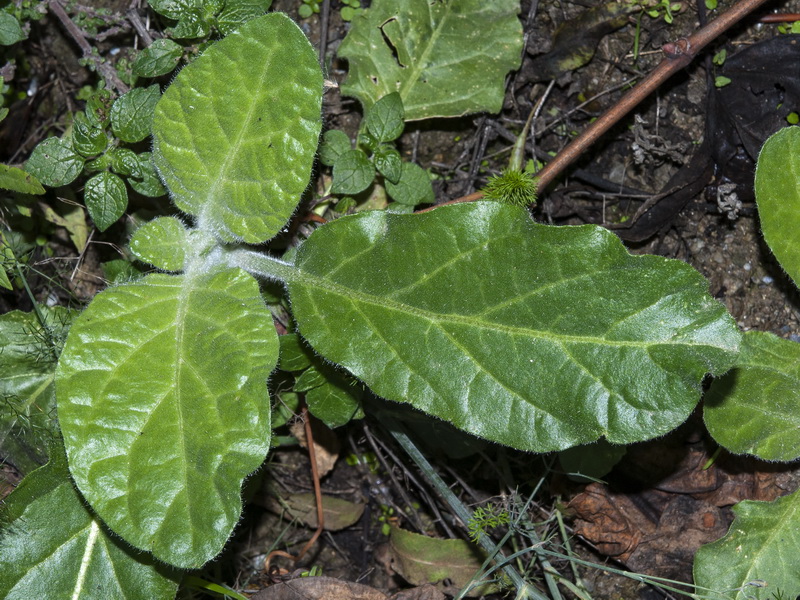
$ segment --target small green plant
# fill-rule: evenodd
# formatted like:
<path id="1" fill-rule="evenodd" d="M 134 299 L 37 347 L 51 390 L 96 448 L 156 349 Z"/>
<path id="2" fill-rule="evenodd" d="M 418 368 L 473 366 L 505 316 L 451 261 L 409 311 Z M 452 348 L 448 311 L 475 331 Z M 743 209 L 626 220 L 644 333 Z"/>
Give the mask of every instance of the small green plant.
<path id="1" fill-rule="evenodd" d="M 418 204 L 433 202 L 434 197 L 429 176 L 422 168 L 413 163 L 403 161 L 399 153 L 392 143 L 401 135 L 405 124 L 404 112 L 399 92 L 395 92 L 382 98 L 369 109 L 359 132 L 357 147 L 352 149 L 350 140 L 344 132 L 335 129 L 325 132 L 320 150 L 320 161 L 334 170 L 331 192 L 335 194 L 350 195 L 361 193 L 373 183 L 376 173 L 380 173 L 387 193 L 395 202 L 403 206 L 406 212 L 411 211 Z"/>
<path id="2" fill-rule="evenodd" d="M 340 13 L 342 20 L 347 22 L 351 21 L 359 14 L 361 7 L 360 0 L 342 0 L 343 5 L 341 9 Z"/>
<path id="3" fill-rule="evenodd" d="M 523 171 L 508 168 L 504 170 L 501 174 L 490 177 L 483 191 L 485 199 L 498 201 L 517 206 L 526 207 L 536 202 L 536 183 L 532 172 L 527 169 Z"/>
<path id="4" fill-rule="evenodd" d="M 108 89 L 87 89 L 82 97 L 86 102 L 86 110 L 75 113 L 71 127 L 63 137 L 50 137 L 36 146 L 24 169 L 45 186 L 60 187 L 71 184 L 82 174 L 90 175 L 84 184 L 84 202 L 95 225 L 101 231 L 106 230 L 121 218 L 128 206 L 128 195 L 126 183 L 143 196 L 158 197 L 167 192 L 160 182 L 151 161 L 149 152 L 136 152 L 126 145 L 139 143 L 149 136 L 154 109 L 161 95 L 158 84 L 144 88 L 136 88 L 113 101 Z"/>
<path id="5" fill-rule="evenodd" d="M 670 0 L 640 0 L 640 4 L 648 16 L 654 19 L 663 19 L 667 24 L 671 24 L 674 20 L 674 14 L 683 10 L 683 3 Z"/>
<path id="6" fill-rule="evenodd" d="M 489 530 L 509 524 L 510 520 L 508 511 L 489 503 L 485 506 L 481 506 L 474 510 L 471 518 L 468 524 L 469 535 L 473 542 L 477 542 L 481 534 L 485 534 Z"/>
<path id="7" fill-rule="evenodd" d="M 310 18 L 314 14 L 318 14 L 320 10 L 320 4 L 319 0 L 303 0 L 302 4 L 298 7 L 298 14 L 301 19 L 305 19 Z"/>

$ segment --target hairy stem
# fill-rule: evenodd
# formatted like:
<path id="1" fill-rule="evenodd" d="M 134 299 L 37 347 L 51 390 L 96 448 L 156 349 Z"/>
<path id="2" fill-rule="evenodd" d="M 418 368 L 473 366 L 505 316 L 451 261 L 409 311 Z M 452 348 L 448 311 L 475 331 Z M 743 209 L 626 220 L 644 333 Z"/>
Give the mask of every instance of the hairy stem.
<path id="1" fill-rule="evenodd" d="M 224 260 L 229 266 L 240 268 L 255 276 L 279 281 L 283 282 L 287 282 L 297 275 L 297 270 L 292 264 L 270 256 L 261 253 L 248 250 L 237 249 L 225 251 Z"/>

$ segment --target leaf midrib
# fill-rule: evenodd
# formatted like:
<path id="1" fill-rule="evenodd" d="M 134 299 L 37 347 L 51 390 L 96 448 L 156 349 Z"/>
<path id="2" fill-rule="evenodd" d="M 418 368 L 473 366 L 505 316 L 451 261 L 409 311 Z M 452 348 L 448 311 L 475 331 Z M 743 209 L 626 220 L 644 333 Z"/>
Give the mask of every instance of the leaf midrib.
<path id="1" fill-rule="evenodd" d="M 446 323 L 476 327 L 510 335 L 539 338 L 560 344 L 567 343 L 588 343 L 609 346 L 647 349 L 653 346 L 672 345 L 695 347 L 705 347 L 710 344 L 694 343 L 682 338 L 678 341 L 670 340 L 637 341 L 633 340 L 609 340 L 605 338 L 590 335 L 558 334 L 549 331 L 520 327 L 485 321 L 476 317 L 453 314 L 438 313 L 384 297 L 369 293 L 334 282 L 305 271 L 298 267 L 299 276 L 291 278 L 288 283 L 320 288 L 325 291 L 339 295 L 350 301 L 355 300 L 387 310 L 393 310 L 425 319 L 433 323 Z"/>
<path id="2" fill-rule="evenodd" d="M 417 83 L 433 47 L 437 43 L 439 35 L 445 23 L 450 15 L 450 4 L 445 2 L 446 8 L 442 17 L 433 29 L 429 42 L 417 61 L 412 61 L 412 66 L 407 80 L 410 84 L 406 87 L 402 85 L 399 91 L 404 107 L 407 103 L 406 101 L 410 92 Z M 432 23 L 435 23 L 432 18 Z"/>
<path id="3" fill-rule="evenodd" d="M 270 72 L 271 61 L 267 59 L 263 66 L 262 72 L 254 93 L 249 95 L 250 101 L 246 117 L 242 120 L 242 124 L 237 133 L 236 137 L 230 146 L 216 174 L 211 178 L 213 182 L 206 197 L 211 200 L 215 199 L 219 188 L 226 179 L 225 175 L 231 171 L 231 166 L 239 155 L 239 151 L 248 132 L 257 106 L 261 104 L 262 97 L 261 92 L 264 87 L 265 80 Z M 216 206 L 212 201 L 205 201 L 201 210 L 200 223 L 207 223 L 206 213 L 215 210 Z"/>

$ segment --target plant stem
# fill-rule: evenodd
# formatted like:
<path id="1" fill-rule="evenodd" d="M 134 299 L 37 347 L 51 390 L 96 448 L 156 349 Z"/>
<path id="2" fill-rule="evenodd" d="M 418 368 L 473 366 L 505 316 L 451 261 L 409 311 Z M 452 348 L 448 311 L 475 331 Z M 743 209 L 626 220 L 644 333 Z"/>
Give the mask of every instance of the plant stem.
<path id="1" fill-rule="evenodd" d="M 640 82 L 566 147 L 537 174 L 539 194 L 589 147 L 677 71 L 687 66 L 703 48 L 743 18 L 769 0 L 742 0 L 716 19 L 687 38 L 665 44 L 662 48 L 665 58 Z M 479 191 L 443 204 L 474 201 L 483 198 L 483 193 Z"/>
<path id="2" fill-rule="evenodd" d="M 70 35 L 80 48 L 83 54 L 83 58 L 93 62 L 98 73 L 121 94 L 128 92 L 130 88 L 119 78 L 113 66 L 107 63 L 94 53 L 91 45 L 89 44 L 80 28 L 75 24 L 66 12 L 59 0 L 50 0 L 48 4 L 50 10 L 60 21 Z"/>
<path id="3" fill-rule="evenodd" d="M 297 272 L 296 268 L 292 264 L 264 254 L 248 250 L 237 249 L 224 252 L 224 260 L 229 266 L 242 268 L 244 270 L 253 275 L 283 282 L 287 282 L 293 278 Z"/>

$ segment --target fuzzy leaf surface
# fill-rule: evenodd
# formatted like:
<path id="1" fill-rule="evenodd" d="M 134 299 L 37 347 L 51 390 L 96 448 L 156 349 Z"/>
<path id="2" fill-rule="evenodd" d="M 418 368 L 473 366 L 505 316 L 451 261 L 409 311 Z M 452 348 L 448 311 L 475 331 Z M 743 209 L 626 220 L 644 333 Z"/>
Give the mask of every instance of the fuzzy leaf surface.
<path id="1" fill-rule="evenodd" d="M 150 556 L 132 549 L 106 528 L 87 506 L 72 483 L 61 447 L 45 466 L 38 469 L 24 479 L 3 505 L 4 516 L 9 520 L 0 539 L 0 596 L 7 600 L 29 600 L 33 598 L 46 598 L 50 600 L 105 600 L 112 598 L 131 600 L 171 600 L 177 591 L 179 574 L 155 562 Z"/>
<path id="2" fill-rule="evenodd" d="M 159 559 L 183 568 L 199 567 L 220 552 L 241 514 L 240 486 L 244 478 L 261 464 L 269 447 L 270 406 L 265 382 L 277 362 L 278 341 L 270 315 L 260 296 L 256 280 L 242 271 L 228 269 L 205 274 L 167 275 L 154 273 L 137 282 L 101 291 L 73 325 L 57 368 L 58 413 L 72 474 L 81 492 L 104 521 L 130 544 L 153 553 Z"/>
<path id="3" fill-rule="evenodd" d="M 762 149 L 758 159 L 755 178 L 755 190 L 760 220 L 764 236 L 773 253 L 796 285 L 800 286 L 800 127 L 787 127 L 769 138 Z"/>
<path id="4" fill-rule="evenodd" d="M 741 501 L 733 507 L 735 518 L 727 534 L 720 540 L 701 547 L 695 555 L 694 568 L 695 585 L 721 590 L 734 590 L 736 596 L 724 595 L 735 600 L 772 600 L 777 597 L 796 598 L 800 593 L 800 571 L 797 567 L 797 558 L 800 553 L 800 490 L 771 502 L 753 501 Z M 759 581 L 763 584 L 756 587 L 747 583 Z M 780 590 L 781 596 L 775 595 Z"/>
<path id="5" fill-rule="evenodd" d="M 189 238 L 189 234 L 182 222 L 175 217 L 164 216 L 155 219 L 144 224 L 134 233 L 129 244 L 131 251 L 136 257 L 145 262 L 167 271 L 179 271 L 183 269 L 186 256 L 186 249 Z"/>
<path id="6" fill-rule="evenodd" d="M 288 288 L 301 334 L 324 357 L 345 367 L 381 397 L 410 404 L 475 435 L 521 449 L 541 452 L 559 450 L 606 436 L 611 443 L 628 443 L 661 435 L 681 424 L 697 403 L 704 373 L 722 373 L 732 365 L 741 336 L 725 308 L 708 294 L 708 282 L 686 263 L 655 256 L 630 256 L 615 235 L 599 227 L 550 227 L 533 223 L 523 209 L 487 202 L 447 206 L 425 214 L 403 215 L 369 212 L 339 219 L 315 231 L 298 250 L 295 266 L 300 272 L 288 277 Z"/>
<path id="7" fill-rule="evenodd" d="M 752 454 L 766 460 L 791 461 L 800 456 L 800 344 L 763 332 L 751 331 L 744 334 L 741 352 L 734 369 L 712 383 L 704 404 L 704 419 L 709 431 L 717 442 L 732 452 Z"/>
<path id="8" fill-rule="evenodd" d="M 339 48 L 338 55 L 349 60 L 349 76 L 342 88 L 342 94 L 356 97 L 368 111 L 379 99 L 393 92 L 399 92 L 407 121 L 436 117 L 449 117 L 484 111 L 499 112 L 502 107 L 505 74 L 519 66 L 522 47 L 522 26 L 516 15 L 519 10 L 519 0 L 446 0 L 435 2 L 424 0 L 408 0 L 402 3 L 391 0 L 376 0 L 371 6 L 353 19 L 352 28 Z"/>
<path id="9" fill-rule="evenodd" d="M 181 71 L 157 105 L 154 126 L 154 161 L 180 209 L 198 217 L 200 226 L 213 232 L 226 241 L 264 242 L 277 234 L 291 215 L 308 183 L 321 125 L 322 76 L 315 51 L 300 29 L 286 15 L 274 13 L 250 21 L 212 47 Z"/>

